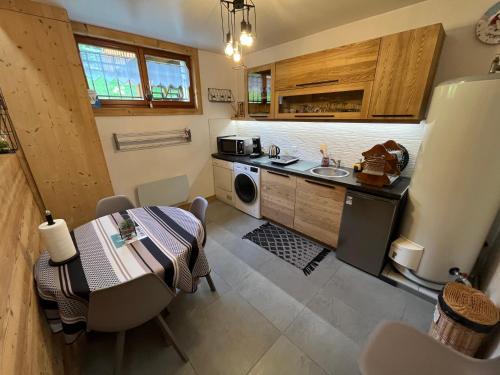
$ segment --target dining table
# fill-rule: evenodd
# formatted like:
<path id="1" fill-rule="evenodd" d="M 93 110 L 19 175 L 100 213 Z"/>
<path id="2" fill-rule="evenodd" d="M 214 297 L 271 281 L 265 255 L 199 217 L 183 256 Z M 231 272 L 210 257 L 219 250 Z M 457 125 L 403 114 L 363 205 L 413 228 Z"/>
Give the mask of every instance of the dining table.
<path id="1" fill-rule="evenodd" d="M 34 268 L 34 277 L 41 306 L 53 332 L 63 332 L 66 343 L 73 343 L 87 328 L 87 317 L 90 292 L 115 286 L 150 272 L 156 273 L 173 291 L 195 292 L 200 278 L 209 275 L 210 269 L 203 247 L 205 233 L 203 223 L 191 213 L 178 207 L 155 206 L 135 208 L 101 217 L 75 228 L 71 233 L 72 238 L 79 255 L 65 264 L 55 266 L 50 264 L 50 257 L 48 251 L 43 251 Z M 122 241 L 120 234 L 120 224 L 127 219 L 131 219 L 137 227 L 136 241 Z"/>

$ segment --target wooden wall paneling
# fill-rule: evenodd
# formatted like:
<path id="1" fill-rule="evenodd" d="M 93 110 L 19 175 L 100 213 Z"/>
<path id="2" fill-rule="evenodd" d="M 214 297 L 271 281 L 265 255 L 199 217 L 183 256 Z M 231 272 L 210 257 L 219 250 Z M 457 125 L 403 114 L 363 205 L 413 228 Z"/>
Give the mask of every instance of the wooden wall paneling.
<path id="1" fill-rule="evenodd" d="M 1 27 L 0 42 L 0 85 L 3 89 L 16 130 L 39 191 L 46 207 L 54 212 L 55 216 L 64 218 L 72 228 L 95 218 L 95 203 L 102 197 L 113 194 L 112 188 L 93 114 L 87 95 L 85 81 L 70 23 L 6 10 L 0 8 L 0 23 Z"/>
<path id="2" fill-rule="evenodd" d="M 59 7 L 32 1 L 28 0 L 0 0 L 0 9 L 10 10 L 42 17 L 49 18 L 62 21 L 68 21 L 68 16 L 67 11 L 63 8 Z"/>
<path id="3" fill-rule="evenodd" d="M 46 321 L 39 308 L 33 278 L 33 266 L 40 253 L 40 240 L 37 228 L 42 219 L 16 154 L 0 155 L 0 203 L 2 207 L 0 211 L 0 236 L 2 240 L 0 247 L 0 288 L 2 295 L 0 302 L 0 374 L 63 374 L 63 343 L 60 336 L 52 334 Z"/>
<path id="4" fill-rule="evenodd" d="M 369 117 L 374 118 L 390 117 L 419 119 L 423 118 L 426 106 L 444 37 L 444 31 L 441 24 L 433 25 L 386 36 L 382 39 L 370 106 Z"/>

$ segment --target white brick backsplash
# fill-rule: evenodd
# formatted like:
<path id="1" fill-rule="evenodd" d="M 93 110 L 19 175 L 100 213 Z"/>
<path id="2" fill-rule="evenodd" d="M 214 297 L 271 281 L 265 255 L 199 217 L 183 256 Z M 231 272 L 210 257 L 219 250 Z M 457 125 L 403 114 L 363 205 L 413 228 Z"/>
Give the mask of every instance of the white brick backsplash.
<path id="1" fill-rule="evenodd" d="M 424 122 L 417 124 L 357 123 L 325 122 L 297 122 L 253 121 L 235 121 L 239 135 L 244 136 L 260 135 L 264 150 L 271 144 L 276 144 L 281 148 L 282 154 L 294 152 L 294 145 L 296 154 L 302 159 L 320 162 L 321 156 L 319 150 L 320 144 L 325 143 L 332 157 L 342 161 L 342 165 L 350 167 L 362 157 L 361 153 L 369 149 L 376 144 L 392 139 L 406 147 L 410 155 L 410 161 L 402 175 L 411 176 L 414 168 L 415 161 L 424 133 Z"/>

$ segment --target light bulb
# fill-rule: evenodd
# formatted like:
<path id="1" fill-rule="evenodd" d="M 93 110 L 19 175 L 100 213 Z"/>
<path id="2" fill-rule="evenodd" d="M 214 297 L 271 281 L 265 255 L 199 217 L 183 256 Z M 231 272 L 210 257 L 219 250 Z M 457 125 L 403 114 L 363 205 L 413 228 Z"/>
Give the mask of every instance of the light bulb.
<path id="1" fill-rule="evenodd" d="M 233 46 L 231 42 L 227 42 L 229 43 L 226 43 L 225 49 L 224 51 L 226 56 L 231 57 L 233 55 L 234 51 L 234 50 Z"/>
<path id="2" fill-rule="evenodd" d="M 240 50 L 235 50 L 235 51 L 232 57 L 233 57 L 233 61 L 236 63 L 239 63 L 241 60 L 241 55 L 239 51 Z"/>
<path id="3" fill-rule="evenodd" d="M 250 47 L 253 43 L 253 35 L 246 32 L 245 32 L 240 35 L 240 43 L 245 46 Z"/>

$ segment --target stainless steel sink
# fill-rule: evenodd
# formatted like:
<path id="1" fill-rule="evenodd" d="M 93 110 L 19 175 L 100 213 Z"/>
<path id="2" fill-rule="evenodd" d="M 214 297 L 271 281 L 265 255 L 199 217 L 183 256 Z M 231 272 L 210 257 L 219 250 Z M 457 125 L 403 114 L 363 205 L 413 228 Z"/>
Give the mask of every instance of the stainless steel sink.
<path id="1" fill-rule="evenodd" d="M 310 169 L 310 173 L 314 174 L 315 175 L 330 178 L 338 178 L 347 177 L 350 173 L 350 172 L 341 168 L 331 167 L 317 167 Z"/>

